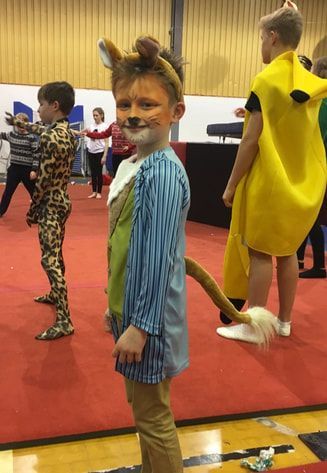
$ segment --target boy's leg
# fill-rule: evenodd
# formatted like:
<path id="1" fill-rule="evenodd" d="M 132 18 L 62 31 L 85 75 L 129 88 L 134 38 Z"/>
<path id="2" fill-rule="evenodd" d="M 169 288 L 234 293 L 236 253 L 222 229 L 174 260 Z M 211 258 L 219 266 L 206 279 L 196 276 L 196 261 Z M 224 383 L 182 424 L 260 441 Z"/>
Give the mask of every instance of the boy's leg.
<path id="1" fill-rule="evenodd" d="M 52 340 L 63 336 L 72 334 L 74 330 L 70 317 L 69 307 L 68 309 L 67 289 L 66 282 L 63 274 L 62 250 L 62 240 L 64 233 L 64 229 L 65 221 L 60 220 L 57 216 L 52 215 L 43 220 L 39 224 L 39 237 L 42 255 L 41 263 L 48 277 L 51 288 L 50 294 L 46 295 L 56 307 L 56 319 L 55 324 L 45 331 L 35 337 L 40 340 Z"/>
<path id="2" fill-rule="evenodd" d="M 31 198 L 32 198 L 33 193 L 35 185 L 35 180 L 31 180 L 30 177 L 31 168 L 28 166 L 24 167 L 24 169 L 22 169 L 22 173 L 21 178 L 22 181 L 24 186 L 29 193 Z"/>
<path id="3" fill-rule="evenodd" d="M 61 270 L 62 275 L 64 276 L 65 274 L 65 264 L 63 256 L 63 245 L 65 234 L 65 222 L 61 224 L 60 242 L 58 254 L 58 259 Z"/>
<path id="4" fill-rule="evenodd" d="M 272 257 L 268 255 L 249 248 L 250 265 L 248 291 L 248 303 L 249 307 L 253 307 L 257 306 L 264 307 L 266 306 L 267 301 L 272 280 Z M 218 334 L 226 338 L 239 340 L 254 343 L 259 343 L 260 341 L 254 328 L 247 324 L 243 323 L 229 327 L 220 327 L 216 330 Z"/>
<path id="5" fill-rule="evenodd" d="M 249 280 L 249 295 L 248 297 L 249 307 L 259 306 L 261 307 L 265 307 L 267 302 L 272 279 L 272 257 L 268 255 L 249 248 L 250 263 Z"/>
<path id="6" fill-rule="evenodd" d="M 10 165 L 7 172 L 6 185 L 1 199 L 0 206 L 0 216 L 5 214 L 9 206 L 12 197 L 20 181 L 20 176 L 18 166 Z"/>
<path id="7" fill-rule="evenodd" d="M 183 472 L 183 464 L 181 451 L 174 421 L 170 406 L 170 379 L 166 379 L 160 383 L 156 384 L 148 384 L 131 381 L 125 378 L 125 382 L 128 402 L 131 404 L 134 416 L 136 428 L 139 434 L 142 457 L 142 473 L 179 473 Z"/>
<path id="8" fill-rule="evenodd" d="M 294 255 L 282 257 L 277 257 L 277 276 L 279 299 L 279 313 L 278 317 L 281 322 L 289 323 L 291 320 L 291 313 L 293 306 L 295 297 L 298 278 L 298 269 L 297 256 L 295 253 Z"/>
<path id="9" fill-rule="evenodd" d="M 299 278 L 326 278 L 325 260 L 324 237 L 324 233 L 320 225 L 316 222 L 312 228 L 309 234 L 312 246 L 313 258 L 313 267 L 306 271 L 300 273 Z"/>

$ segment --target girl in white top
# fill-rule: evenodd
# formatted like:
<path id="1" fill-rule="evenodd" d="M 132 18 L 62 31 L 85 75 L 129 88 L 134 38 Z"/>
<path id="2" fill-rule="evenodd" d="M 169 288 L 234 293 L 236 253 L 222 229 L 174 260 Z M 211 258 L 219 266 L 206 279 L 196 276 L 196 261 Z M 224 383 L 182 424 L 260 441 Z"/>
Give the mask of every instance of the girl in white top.
<path id="1" fill-rule="evenodd" d="M 92 193 L 87 197 L 100 199 L 101 195 L 103 179 L 102 176 L 102 167 L 106 160 L 108 145 L 108 140 L 98 139 L 88 139 L 87 146 L 87 154 L 91 173 L 92 187 Z M 100 132 L 106 130 L 108 126 L 104 121 L 104 112 L 102 108 L 96 107 L 93 112 L 94 123 L 86 131 L 96 131 Z"/>

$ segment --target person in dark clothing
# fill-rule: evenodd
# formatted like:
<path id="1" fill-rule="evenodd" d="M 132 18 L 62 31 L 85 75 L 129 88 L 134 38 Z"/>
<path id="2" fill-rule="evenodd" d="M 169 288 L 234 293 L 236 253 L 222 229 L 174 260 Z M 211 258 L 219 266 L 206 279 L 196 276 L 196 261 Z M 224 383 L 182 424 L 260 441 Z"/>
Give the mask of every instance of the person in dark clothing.
<path id="1" fill-rule="evenodd" d="M 4 215 L 8 209 L 13 195 L 21 181 L 32 198 L 33 190 L 34 192 L 36 174 L 39 164 L 38 140 L 36 136 L 30 133 L 24 129 L 16 126 L 14 131 L 0 133 L 0 139 L 8 141 L 10 145 L 10 164 L 7 171 L 6 185 L 0 203 L 0 218 Z M 28 122 L 28 117 L 25 113 L 20 113 L 15 116 L 23 122 Z"/>
<path id="2" fill-rule="evenodd" d="M 301 279 L 322 278 L 326 278 L 325 257 L 325 248 L 324 233 L 321 225 L 327 225 L 327 193 L 325 196 L 320 212 L 316 221 L 309 233 L 299 248 L 297 254 L 299 269 L 304 269 L 304 264 L 305 248 L 309 237 L 312 246 L 313 260 L 313 267 L 307 270 L 300 272 L 299 276 Z M 327 157 L 327 98 L 322 101 L 319 113 L 319 121 L 320 129 L 324 143 Z M 313 73 L 322 78 L 327 79 L 327 56 L 325 56 L 316 60 L 313 67 Z"/>

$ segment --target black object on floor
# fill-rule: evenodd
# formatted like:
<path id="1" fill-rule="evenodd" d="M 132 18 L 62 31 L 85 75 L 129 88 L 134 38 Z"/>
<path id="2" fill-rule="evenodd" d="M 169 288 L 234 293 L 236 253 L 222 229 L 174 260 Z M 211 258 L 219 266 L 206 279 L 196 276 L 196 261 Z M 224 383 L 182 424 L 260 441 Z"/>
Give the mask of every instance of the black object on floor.
<path id="1" fill-rule="evenodd" d="M 234 306 L 238 311 L 241 311 L 246 301 L 242 299 L 230 298 L 228 298 L 229 300 Z M 233 322 L 232 321 L 226 314 L 225 314 L 221 311 L 220 312 L 220 319 L 223 324 L 228 325 Z"/>
<path id="2" fill-rule="evenodd" d="M 327 460 L 327 431 L 322 431 L 318 432 L 304 434 L 299 434 L 298 436 L 305 444 L 320 460 L 325 461 Z"/>
<path id="3" fill-rule="evenodd" d="M 217 463 L 226 462 L 233 460 L 239 460 L 255 456 L 259 456 L 261 450 L 268 450 L 270 446 L 264 446 L 257 448 L 251 448 L 244 450 L 238 450 L 223 454 L 208 454 L 184 458 L 183 462 L 184 468 L 205 465 L 209 465 Z M 141 473 L 141 465 L 134 465 L 132 466 L 115 468 L 107 470 L 93 471 L 88 473 Z M 289 444 L 274 445 L 275 454 L 286 454 L 294 451 L 294 446 Z"/>

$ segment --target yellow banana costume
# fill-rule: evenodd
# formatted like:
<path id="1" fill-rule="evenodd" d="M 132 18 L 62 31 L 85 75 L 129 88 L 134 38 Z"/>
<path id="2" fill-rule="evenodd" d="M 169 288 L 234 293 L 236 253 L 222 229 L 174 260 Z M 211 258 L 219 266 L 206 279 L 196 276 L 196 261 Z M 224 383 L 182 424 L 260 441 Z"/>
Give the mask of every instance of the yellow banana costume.
<path id="1" fill-rule="evenodd" d="M 224 311 L 227 316 L 234 321 L 249 324 L 254 328 L 255 336 L 253 343 L 267 345 L 272 337 L 276 332 L 276 318 L 268 311 L 263 308 L 258 307 L 249 309 L 247 312 L 240 312 L 236 310 L 223 293 L 213 278 L 195 261 L 185 256 L 186 273 L 198 281 L 218 308 Z M 148 69 L 160 70 L 160 73 L 165 75 L 174 89 L 177 101 L 183 101 L 182 84 L 176 72 L 170 63 L 160 56 L 160 46 L 156 39 L 149 36 L 137 38 L 135 45 L 135 52 L 130 53 L 126 53 L 115 46 L 112 41 L 103 38 L 98 41 L 100 56 L 105 66 L 110 69 L 115 70 L 121 60 L 125 60 L 137 67 Z"/>
<path id="2" fill-rule="evenodd" d="M 233 298 L 247 299 L 249 258 L 248 247 L 273 256 L 286 256 L 294 254 L 310 230 L 317 217 L 323 198 L 326 186 L 326 158 L 318 121 L 321 99 L 327 96 L 327 80 L 319 78 L 304 69 L 294 52 L 289 51 L 279 56 L 266 67 L 254 80 L 251 89 L 259 98 L 262 110 L 263 128 L 259 141 L 259 151 L 251 168 L 238 184 L 233 203 L 232 221 L 225 255 L 224 274 L 224 291 L 227 296 Z M 247 112 L 244 126 L 246 130 L 249 113 Z"/>

